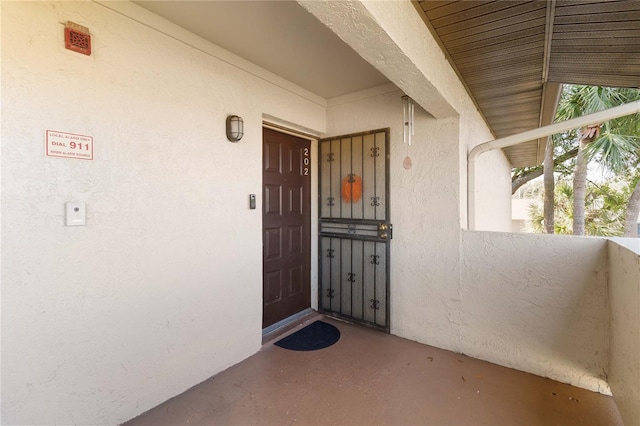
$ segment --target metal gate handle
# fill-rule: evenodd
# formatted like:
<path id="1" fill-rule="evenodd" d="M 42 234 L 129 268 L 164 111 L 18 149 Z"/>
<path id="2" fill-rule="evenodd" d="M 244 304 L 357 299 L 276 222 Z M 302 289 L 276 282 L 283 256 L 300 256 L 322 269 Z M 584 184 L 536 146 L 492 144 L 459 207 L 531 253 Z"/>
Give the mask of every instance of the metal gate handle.
<path id="1" fill-rule="evenodd" d="M 378 226 L 378 237 L 381 239 L 385 239 L 392 238 L 392 226 L 384 223 L 383 223 Z"/>

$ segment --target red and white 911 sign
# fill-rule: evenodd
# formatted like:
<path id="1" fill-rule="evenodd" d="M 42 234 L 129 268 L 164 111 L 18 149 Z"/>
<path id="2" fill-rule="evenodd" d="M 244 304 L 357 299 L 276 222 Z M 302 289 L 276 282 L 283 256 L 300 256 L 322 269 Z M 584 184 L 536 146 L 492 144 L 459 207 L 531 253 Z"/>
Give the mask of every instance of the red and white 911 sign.
<path id="1" fill-rule="evenodd" d="M 93 160 L 93 137 L 89 136 L 51 130 L 46 130 L 46 156 L 62 157 L 86 160 Z"/>

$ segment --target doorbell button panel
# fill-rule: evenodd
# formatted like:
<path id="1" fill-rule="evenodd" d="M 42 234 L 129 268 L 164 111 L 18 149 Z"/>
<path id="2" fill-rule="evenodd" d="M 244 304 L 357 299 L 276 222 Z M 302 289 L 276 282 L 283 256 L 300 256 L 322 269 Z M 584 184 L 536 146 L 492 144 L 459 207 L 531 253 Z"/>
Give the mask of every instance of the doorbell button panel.
<path id="1" fill-rule="evenodd" d="M 249 197 L 249 208 L 252 209 L 256 209 L 256 195 L 254 194 L 250 194 Z"/>
<path id="2" fill-rule="evenodd" d="M 86 225 L 86 208 L 85 203 L 73 202 L 68 202 L 65 204 L 65 208 L 66 216 L 65 214 L 66 222 L 66 226 L 82 226 Z"/>

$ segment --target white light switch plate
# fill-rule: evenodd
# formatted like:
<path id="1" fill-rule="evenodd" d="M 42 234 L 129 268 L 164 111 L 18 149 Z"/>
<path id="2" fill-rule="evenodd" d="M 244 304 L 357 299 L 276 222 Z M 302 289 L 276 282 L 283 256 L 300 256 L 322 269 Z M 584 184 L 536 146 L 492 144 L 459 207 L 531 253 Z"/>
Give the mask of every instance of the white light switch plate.
<path id="1" fill-rule="evenodd" d="M 66 226 L 82 226 L 86 225 L 86 208 L 85 203 L 73 202 L 68 202 L 65 204 L 66 208 Z"/>

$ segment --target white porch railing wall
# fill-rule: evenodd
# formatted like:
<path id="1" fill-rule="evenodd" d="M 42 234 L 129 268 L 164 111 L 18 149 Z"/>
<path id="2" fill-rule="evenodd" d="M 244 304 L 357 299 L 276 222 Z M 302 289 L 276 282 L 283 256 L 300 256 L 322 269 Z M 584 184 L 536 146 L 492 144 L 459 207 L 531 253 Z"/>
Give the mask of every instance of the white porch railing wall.
<path id="1" fill-rule="evenodd" d="M 563 236 L 463 231 L 461 273 L 461 348 L 464 353 L 506 366 L 606 394 L 611 393 L 606 380 L 608 337 L 607 275 L 606 270 L 606 240 L 594 238 L 579 238 Z"/>
<path id="2" fill-rule="evenodd" d="M 629 425 L 640 424 L 640 239 L 616 239 L 608 242 L 608 254 L 609 266 L 608 271 L 610 315 L 610 358 L 608 368 L 608 379 L 615 400 L 625 424 Z"/>
<path id="3" fill-rule="evenodd" d="M 463 353 L 506 366 L 606 394 L 612 393 L 626 424 L 637 424 L 640 416 L 640 252 L 602 238 L 549 235 L 463 231 L 460 293 L 460 348 Z"/>

